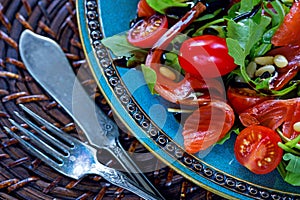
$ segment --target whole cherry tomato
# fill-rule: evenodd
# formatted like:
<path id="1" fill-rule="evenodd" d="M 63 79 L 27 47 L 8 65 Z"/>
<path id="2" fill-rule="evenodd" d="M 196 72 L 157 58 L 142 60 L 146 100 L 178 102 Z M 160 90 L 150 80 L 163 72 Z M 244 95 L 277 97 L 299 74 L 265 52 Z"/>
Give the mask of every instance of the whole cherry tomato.
<path id="1" fill-rule="evenodd" d="M 258 174 L 265 174 L 270 172 L 274 170 L 278 165 L 282 159 L 283 151 L 277 144 L 281 142 L 281 138 L 276 132 L 269 128 L 262 126 L 250 126 L 241 131 L 237 137 L 235 142 L 234 151 L 237 160 L 241 164 L 247 168 L 252 172 Z"/>
<path id="2" fill-rule="evenodd" d="M 156 13 L 156 11 L 149 6 L 146 0 L 140 0 L 137 6 L 137 11 L 138 17 L 150 17 Z"/>
<path id="3" fill-rule="evenodd" d="M 143 48 L 151 48 L 155 42 L 157 42 L 162 36 L 166 31 L 168 27 L 168 24 L 167 17 L 163 15 L 153 15 L 151 17 L 139 20 L 133 27 L 129 30 L 127 38 L 128 42 L 135 46 Z"/>
<path id="4" fill-rule="evenodd" d="M 258 93 L 254 90 L 249 88 L 239 88 L 229 87 L 227 91 L 227 97 L 230 104 L 233 108 L 236 113 L 239 114 L 246 110 L 247 109 L 253 107 L 253 106 L 262 102 L 269 99 L 273 99 L 275 97 L 269 96 L 263 96 Z"/>
<path id="5" fill-rule="evenodd" d="M 180 49 L 179 62 L 181 66 L 185 71 L 194 75 L 194 76 L 208 78 L 219 77 L 227 74 L 233 70 L 236 66 L 232 57 L 228 53 L 228 48 L 226 44 L 226 40 L 220 37 L 212 35 L 204 35 L 198 36 L 184 41 Z"/>

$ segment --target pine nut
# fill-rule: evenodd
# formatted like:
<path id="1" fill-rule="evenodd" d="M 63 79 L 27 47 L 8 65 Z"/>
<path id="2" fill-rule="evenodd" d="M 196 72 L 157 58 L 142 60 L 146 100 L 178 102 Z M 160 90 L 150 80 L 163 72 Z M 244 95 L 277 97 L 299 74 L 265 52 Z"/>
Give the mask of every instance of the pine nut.
<path id="1" fill-rule="evenodd" d="M 250 78 L 253 78 L 255 74 L 257 68 L 257 64 L 256 63 L 252 61 L 252 62 L 249 63 L 246 69 L 246 71 Z"/>
<path id="2" fill-rule="evenodd" d="M 270 65 L 274 64 L 274 57 L 272 56 L 264 56 L 262 57 L 256 57 L 254 60 L 257 64 L 262 65 Z"/>
<path id="3" fill-rule="evenodd" d="M 285 56 L 281 55 L 276 55 L 274 58 L 274 63 L 277 67 L 282 68 L 286 67 L 288 65 L 288 61 Z"/>
<path id="4" fill-rule="evenodd" d="M 261 76 L 264 72 L 269 72 L 271 75 L 274 71 L 275 73 L 275 67 L 272 65 L 266 65 L 260 68 L 255 72 L 255 76 L 257 77 Z"/>
<path id="5" fill-rule="evenodd" d="M 300 132 L 300 122 L 295 122 L 297 123 L 294 123 L 293 127 L 294 131 L 299 132 Z"/>
<path id="6" fill-rule="evenodd" d="M 159 70 L 160 73 L 165 77 L 173 81 L 176 80 L 177 77 L 175 73 L 170 69 L 166 67 L 160 67 Z"/>

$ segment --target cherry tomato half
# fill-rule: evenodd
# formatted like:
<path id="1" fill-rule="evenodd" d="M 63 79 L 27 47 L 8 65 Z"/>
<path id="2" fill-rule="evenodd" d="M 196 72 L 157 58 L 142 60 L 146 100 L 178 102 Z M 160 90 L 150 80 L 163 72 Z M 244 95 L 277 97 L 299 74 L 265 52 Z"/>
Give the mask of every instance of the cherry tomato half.
<path id="1" fill-rule="evenodd" d="M 166 31 L 168 27 L 168 24 L 167 17 L 163 15 L 154 15 L 148 18 L 142 19 L 139 21 L 129 30 L 127 38 L 128 42 L 135 46 L 143 48 L 151 48 L 155 42 L 157 42 Z"/>
<path id="2" fill-rule="evenodd" d="M 250 126 L 241 131 L 237 138 L 235 142 L 234 151 L 237 160 L 241 164 L 247 168 L 252 172 L 256 174 L 265 174 L 270 172 L 274 170 L 278 165 L 282 159 L 283 151 L 277 144 L 281 142 L 281 138 L 276 132 L 269 128 L 262 126 Z"/>
<path id="3" fill-rule="evenodd" d="M 273 99 L 273 97 L 271 96 L 263 96 L 258 93 L 254 90 L 247 88 L 239 88 L 229 87 L 227 91 L 227 97 L 230 104 L 233 108 L 236 113 L 239 114 L 246 110 L 247 109 L 252 107 L 264 101 L 269 99 Z"/>
<path id="4" fill-rule="evenodd" d="M 233 58 L 228 54 L 228 50 L 225 39 L 217 36 L 211 35 L 204 35 L 198 36 L 184 41 L 180 49 L 179 63 L 183 69 L 187 72 L 199 77 L 211 78 L 215 77 L 219 77 L 229 73 L 236 67 L 236 65 Z"/>
<path id="5" fill-rule="evenodd" d="M 150 17 L 156 13 L 154 9 L 151 8 L 148 4 L 146 0 L 140 0 L 137 6 L 137 11 L 138 17 Z"/>
<path id="6" fill-rule="evenodd" d="M 272 38 L 271 42 L 276 46 L 298 45 L 300 44 L 300 30 L 299 26 L 300 20 L 300 2 L 298 1 L 294 1 L 289 13 L 284 18 L 283 22 L 277 30 Z"/>

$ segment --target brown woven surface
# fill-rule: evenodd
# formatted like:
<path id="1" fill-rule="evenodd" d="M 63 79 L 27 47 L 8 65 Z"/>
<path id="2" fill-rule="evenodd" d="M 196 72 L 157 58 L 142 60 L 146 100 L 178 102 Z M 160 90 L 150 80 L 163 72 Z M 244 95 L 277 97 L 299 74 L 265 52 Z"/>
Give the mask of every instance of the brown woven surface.
<path id="1" fill-rule="evenodd" d="M 39 160 L 29 154 L 13 139 L 6 134 L 2 126 L 11 126 L 7 119 L 9 117 L 15 119 L 13 111 L 20 111 L 17 104 L 22 103 L 29 107 L 44 118 L 61 127 L 75 137 L 80 137 L 76 131 L 73 121 L 61 108 L 30 76 L 20 58 L 18 50 L 18 45 L 20 34 L 25 28 L 30 29 L 39 34 L 52 38 L 61 45 L 74 69 L 75 74 L 79 66 L 85 63 L 84 55 L 80 41 L 76 19 L 75 0 L 0 0 L 0 121 L 1 125 L 0 130 L 0 199 L 118 199 L 139 199 L 134 194 L 116 187 L 97 176 L 90 176 L 78 181 L 66 177 L 56 172 Z M 164 165 L 153 156 L 143 157 L 134 154 L 134 160 L 144 166 L 144 170 L 157 168 L 157 170 L 146 174 L 152 182 L 167 199 L 222 199 L 188 181 L 168 167 L 160 168 Z M 87 66 L 80 78 L 88 91 L 107 115 L 112 116 L 111 111 L 104 98 L 97 88 Z M 121 142 L 126 150 L 138 152 L 143 152 L 147 151 L 137 140 L 125 132 L 121 132 Z M 118 165 L 107 152 L 99 151 L 102 162 L 113 167 Z"/>

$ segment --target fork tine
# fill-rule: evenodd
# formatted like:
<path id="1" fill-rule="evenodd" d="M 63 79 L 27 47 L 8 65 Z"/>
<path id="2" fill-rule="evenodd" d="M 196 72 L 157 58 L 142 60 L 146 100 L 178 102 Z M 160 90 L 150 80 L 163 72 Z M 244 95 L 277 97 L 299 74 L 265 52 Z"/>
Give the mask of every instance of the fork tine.
<path id="1" fill-rule="evenodd" d="M 8 127 L 4 126 L 4 128 L 6 131 L 8 133 L 13 137 L 19 141 L 26 149 L 29 153 L 30 152 L 36 157 L 40 159 L 44 162 L 49 164 L 53 166 L 59 166 L 59 164 L 52 159 L 50 158 L 42 152 L 36 148 L 28 142 L 26 141 L 18 135 L 9 129 Z M 12 120 L 15 123 L 13 123 L 20 131 L 19 127 L 20 129 L 21 127 L 21 131 L 23 131 L 22 129 L 25 129 L 26 132 L 29 131 L 19 125 Z"/>
<path id="2" fill-rule="evenodd" d="M 47 133 L 47 132 L 43 130 L 35 124 L 26 118 L 21 115 L 17 112 L 14 112 L 16 116 L 23 120 L 26 124 L 27 124 L 34 130 L 39 133 L 42 137 L 53 145 L 58 148 L 66 155 L 68 155 L 68 151 L 67 150 L 69 147 L 64 144 L 51 135 Z M 36 138 L 34 139 L 41 140 L 34 135 L 32 136 Z M 32 134 L 31 131 L 30 133 Z"/>
<path id="3" fill-rule="evenodd" d="M 42 124 L 50 131 L 56 136 L 61 139 L 68 143 L 70 146 L 74 146 L 74 138 L 70 136 L 60 129 L 38 115 L 32 111 L 22 104 L 19 104 L 19 105 L 23 110 L 37 121 Z M 57 141 L 59 141 L 55 139 L 56 138 L 53 138 Z M 64 139 L 67 138 L 68 140 Z"/>
<path id="4" fill-rule="evenodd" d="M 13 120 L 11 119 L 8 120 L 13 124 L 13 125 L 17 127 L 19 131 L 20 131 L 31 139 L 31 142 L 38 146 L 40 148 L 44 150 L 51 155 L 55 154 L 55 156 L 56 158 L 61 158 L 63 155 L 48 144 L 46 143 L 35 135 L 35 134 L 23 127 L 19 124 Z M 31 127 L 37 130 L 35 131 L 43 131 L 37 127 Z M 33 126 L 35 125 L 31 123 L 33 122 L 28 121 L 32 124 L 28 124 L 28 125 Z M 63 152 L 67 154 L 69 152 Z M 60 160 L 62 159 L 58 159 Z"/>

